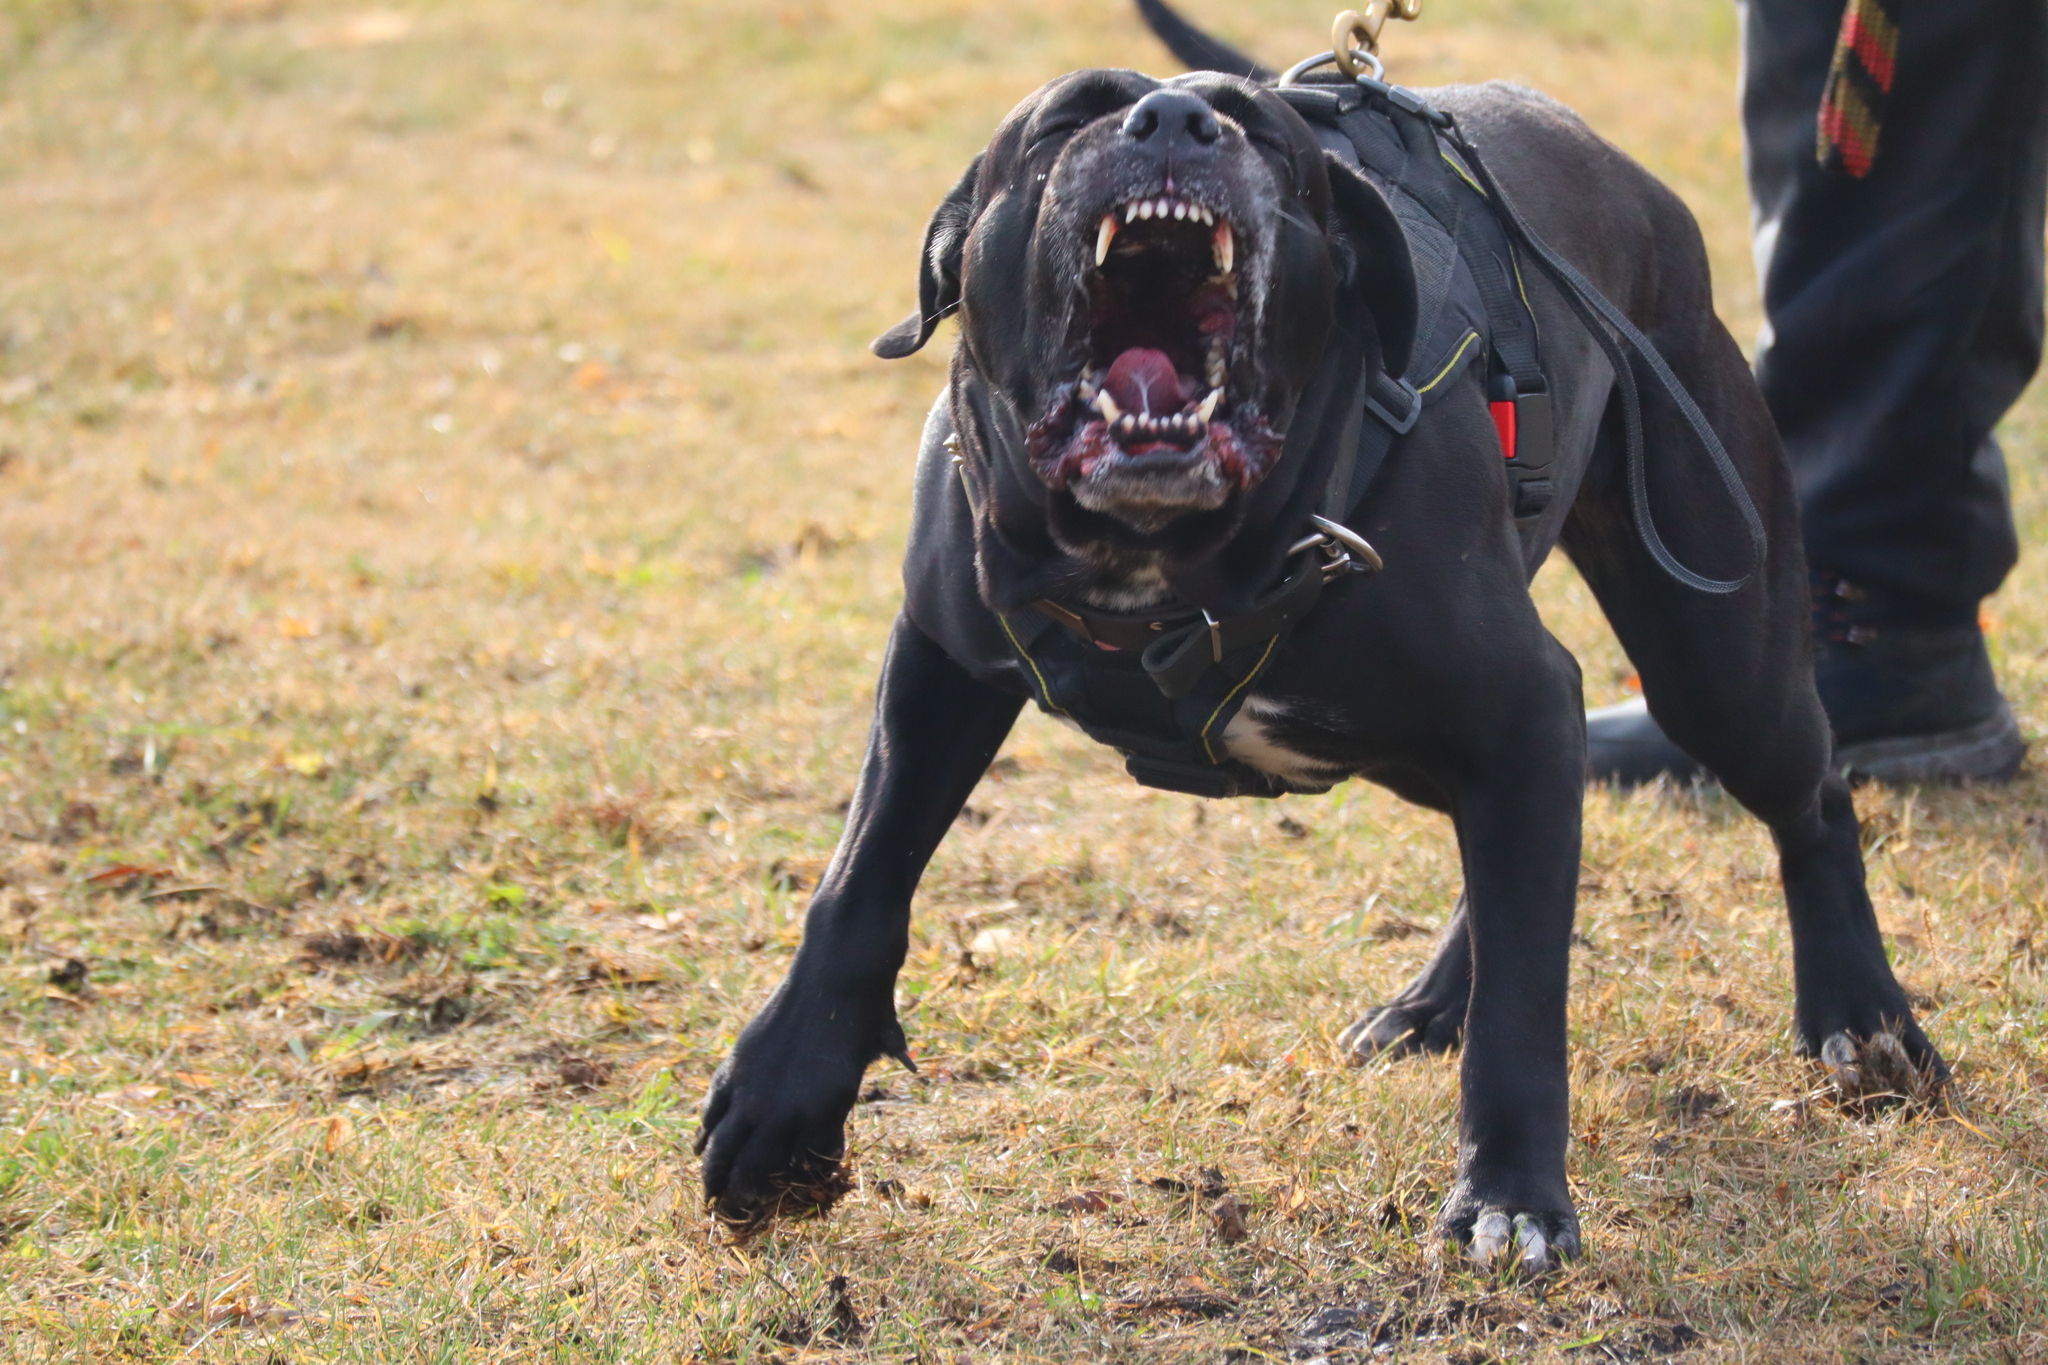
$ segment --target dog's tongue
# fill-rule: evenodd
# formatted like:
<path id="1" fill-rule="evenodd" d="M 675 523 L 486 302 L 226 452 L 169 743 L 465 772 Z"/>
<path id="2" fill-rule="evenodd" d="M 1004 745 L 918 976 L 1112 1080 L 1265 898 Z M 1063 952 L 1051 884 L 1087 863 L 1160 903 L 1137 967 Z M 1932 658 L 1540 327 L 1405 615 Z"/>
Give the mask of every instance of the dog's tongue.
<path id="1" fill-rule="evenodd" d="M 1173 363 L 1163 351 L 1135 346 L 1122 352 L 1111 366 L 1102 385 L 1121 411 L 1139 415 L 1166 416 L 1180 411 L 1187 402 Z"/>

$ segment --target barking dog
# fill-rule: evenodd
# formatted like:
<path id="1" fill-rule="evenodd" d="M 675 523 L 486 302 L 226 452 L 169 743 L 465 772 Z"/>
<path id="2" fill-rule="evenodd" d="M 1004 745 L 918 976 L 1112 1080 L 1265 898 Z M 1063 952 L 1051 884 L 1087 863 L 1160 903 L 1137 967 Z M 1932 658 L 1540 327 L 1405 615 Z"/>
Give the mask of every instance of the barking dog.
<path id="1" fill-rule="evenodd" d="M 1062 711 L 1124 750 L 1141 780 L 1218 794 L 1317 790 L 1357 775 L 1453 817 L 1465 890 L 1433 961 L 1409 987 L 1344 1031 L 1350 1057 L 1463 1045 L 1459 1169 L 1438 1226 L 1477 1256 L 1541 1268 L 1580 1248 L 1566 1177 L 1568 956 L 1580 857 L 1584 738 L 1579 670 L 1538 619 L 1527 585 L 1554 545 L 1563 547 L 1592 587 L 1640 675 L 1653 715 L 1774 833 L 1793 933 L 1797 1046 L 1834 1066 L 1840 1083 L 1936 1085 L 1946 1073 L 1891 973 L 1867 892 L 1850 792 L 1828 766 L 1830 736 L 1811 681 L 1807 583 L 1791 482 L 1771 421 L 1738 349 L 1713 314 L 1700 233 L 1679 200 L 1560 106 L 1527 90 L 1493 84 L 1423 92 L 1483 155 L 1496 192 L 1652 341 L 1733 460 L 1723 482 L 1671 394 L 1641 390 L 1641 464 L 1631 454 L 1637 391 L 1561 288 L 1525 267 L 1514 276 L 1543 348 L 1544 498 L 1505 474 L 1503 404 L 1534 418 L 1497 363 L 1459 356 L 1397 384 L 1441 311 L 1400 185 L 1368 173 L 1245 60 L 1179 32 L 1176 49 L 1230 68 L 1160 81 L 1128 71 L 1087 70 L 1052 81 L 1013 110 L 931 217 L 913 315 L 875 343 L 884 358 L 911 354 L 953 313 L 962 334 L 922 443 L 902 606 L 882 667 L 872 736 L 837 855 L 816 891 L 792 968 L 713 1078 L 698 1139 L 706 1195 L 725 1217 L 757 1221 L 790 1196 L 829 1203 L 849 1112 L 868 1064 L 908 1052 L 892 1000 L 918 877 L 1028 699 Z M 1703 593 L 1666 570 L 1647 513 L 1685 564 L 1738 572 L 1751 540 L 1733 491 L 1754 503 L 1766 551 L 1738 590 Z M 1325 79 L 1338 104 L 1362 86 Z M 1342 472 L 1364 464 L 1355 502 Z M 1374 422 L 1391 423 L 1368 461 Z"/>

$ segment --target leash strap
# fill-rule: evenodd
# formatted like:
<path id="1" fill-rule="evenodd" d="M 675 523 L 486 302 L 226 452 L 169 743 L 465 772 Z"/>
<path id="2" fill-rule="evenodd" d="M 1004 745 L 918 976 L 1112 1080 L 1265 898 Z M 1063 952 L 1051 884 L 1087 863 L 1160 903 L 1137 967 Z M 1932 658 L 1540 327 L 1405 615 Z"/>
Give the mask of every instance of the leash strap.
<path id="1" fill-rule="evenodd" d="M 1700 408 L 1649 338 L 1572 264 L 1543 241 L 1526 222 L 1450 115 L 1444 114 L 1444 127 L 1451 141 L 1494 204 L 1501 220 L 1558 286 L 1565 299 L 1609 359 L 1622 393 L 1626 442 L 1626 464 L 1632 511 L 1640 540 L 1661 569 L 1680 583 L 1705 594 L 1722 595 L 1738 592 L 1752 580 L 1765 562 L 1767 543 L 1763 522 L 1727 451 Z M 1712 579 L 1687 568 L 1669 551 L 1656 527 L 1648 499 L 1641 401 L 1632 364 L 1622 343 L 1640 359 L 1664 394 L 1673 402 L 1706 454 L 1745 524 L 1753 553 L 1749 568 L 1737 579 Z"/>

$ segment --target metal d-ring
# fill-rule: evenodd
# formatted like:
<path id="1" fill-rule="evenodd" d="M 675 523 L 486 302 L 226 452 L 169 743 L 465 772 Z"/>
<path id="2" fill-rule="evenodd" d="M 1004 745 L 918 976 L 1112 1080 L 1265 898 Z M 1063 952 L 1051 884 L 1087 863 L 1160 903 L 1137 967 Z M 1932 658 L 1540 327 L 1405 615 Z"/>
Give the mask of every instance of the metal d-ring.
<path id="1" fill-rule="evenodd" d="M 1336 51 L 1326 51 L 1302 61 L 1287 69 L 1276 81 L 1277 87 L 1287 87 L 1299 83 L 1301 77 L 1312 71 L 1324 66 L 1339 65 Z M 1378 57 L 1370 52 L 1358 51 L 1352 55 L 1370 65 L 1370 79 L 1379 80 L 1384 76 L 1384 66 Z"/>
<path id="2" fill-rule="evenodd" d="M 1359 561 L 1361 572 L 1380 572 L 1385 566 L 1380 555 L 1362 535 L 1339 523 L 1318 515 L 1311 515 L 1310 523 L 1337 542 Z"/>
<path id="3" fill-rule="evenodd" d="M 1310 520 L 1316 531 L 1299 539 L 1288 548 L 1288 557 L 1319 547 L 1323 549 L 1327 557 L 1322 571 L 1326 582 L 1348 572 L 1365 573 L 1380 572 L 1384 566 L 1382 558 L 1366 539 L 1351 529 L 1324 517 L 1312 515 Z"/>

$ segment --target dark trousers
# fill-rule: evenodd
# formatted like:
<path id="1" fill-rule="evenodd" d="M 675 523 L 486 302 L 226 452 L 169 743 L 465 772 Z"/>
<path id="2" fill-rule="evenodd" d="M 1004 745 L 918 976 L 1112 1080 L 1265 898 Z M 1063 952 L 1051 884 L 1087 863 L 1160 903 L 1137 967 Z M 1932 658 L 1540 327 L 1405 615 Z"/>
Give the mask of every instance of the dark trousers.
<path id="1" fill-rule="evenodd" d="M 1995 590 L 2018 557 L 2004 462 L 1991 431 L 2034 373 L 2043 353 L 2043 200 L 2048 197 L 2048 0 L 1879 0 L 1898 30 L 1873 158 L 1860 178 L 1817 157 L 1817 120 L 1843 20 L 1844 0 L 1744 0 L 1743 109 L 1767 326 L 1757 351 L 1756 370 L 1790 455 L 1800 494 L 1809 562 L 1867 590 L 1872 618 L 1934 627 L 1975 621 L 1979 599 Z"/>

